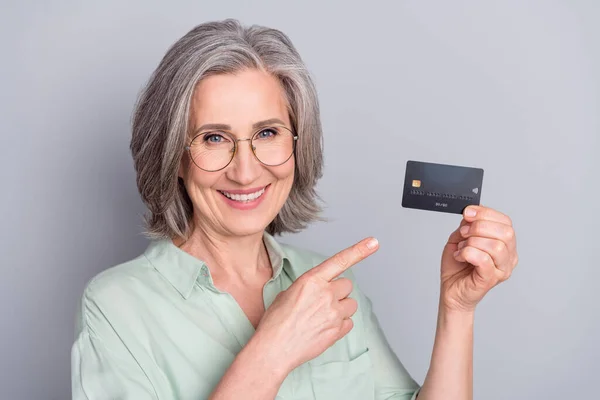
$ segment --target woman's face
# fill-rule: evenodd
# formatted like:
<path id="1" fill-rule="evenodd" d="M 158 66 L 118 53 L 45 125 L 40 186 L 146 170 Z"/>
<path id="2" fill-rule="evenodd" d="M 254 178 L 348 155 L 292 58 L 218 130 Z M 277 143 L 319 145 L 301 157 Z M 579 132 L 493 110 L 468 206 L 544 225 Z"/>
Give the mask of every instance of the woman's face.
<path id="1" fill-rule="evenodd" d="M 192 162 L 187 151 L 183 159 L 179 174 L 183 179 L 194 208 L 194 222 L 197 228 L 216 232 L 220 234 L 240 236 L 261 233 L 276 216 L 287 199 L 293 183 L 295 161 L 293 156 L 279 166 L 267 166 L 258 161 L 251 149 L 249 141 L 240 141 L 234 159 L 223 169 L 212 172 L 205 171 Z M 218 145 L 228 146 L 232 143 L 227 134 L 238 139 L 250 138 L 261 130 L 252 126 L 262 121 L 278 119 L 282 122 L 271 122 L 269 126 L 284 126 L 291 129 L 284 92 L 277 79 L 259 70 L 246 70 L 235 74 L 212 75 L 204 79 L 197 85 L 191 104 L 191 128 L 187 145 L 195 137 L 202 133 L 206 148 L 214 149 Z M 227 125 L 228 127 L 202 129 L 207 124 Z M 268 130 L 258 134 L 264 138 L 271 137 L 274 133 Z"/>

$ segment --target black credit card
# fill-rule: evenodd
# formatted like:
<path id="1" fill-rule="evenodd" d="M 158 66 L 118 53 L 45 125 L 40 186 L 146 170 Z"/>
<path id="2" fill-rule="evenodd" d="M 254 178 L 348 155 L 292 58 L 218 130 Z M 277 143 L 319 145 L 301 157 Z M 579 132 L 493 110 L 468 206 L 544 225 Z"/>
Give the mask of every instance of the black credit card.
<path id="1" fill-rule="evenodd" d="M 462 214 L 465 208 L 470 205 L 479 205 L 481 195 L 484 170 L 480 168 L 442 164 L 408 160 L 406 166 L 402 203 L 401 207 L 450 213 Z"/>

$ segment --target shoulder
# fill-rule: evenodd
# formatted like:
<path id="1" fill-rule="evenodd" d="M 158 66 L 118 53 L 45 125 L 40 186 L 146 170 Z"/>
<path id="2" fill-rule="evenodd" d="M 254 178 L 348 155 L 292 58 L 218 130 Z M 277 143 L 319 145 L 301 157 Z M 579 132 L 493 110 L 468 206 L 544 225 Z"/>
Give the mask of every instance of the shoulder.
<path id="1" fill-rule="evenodd" d="M 113 297 L 114 295 L 123 294 L 123 292 L 131 292 L 132 287 L 147 285 L 147 281 L 151 279 L 154 274 L 154 268 L 143 254 L 140 256 L 117 265 L 112 266 L 99 273 L 89 280 L 84 290 L 84 298 L 91 299 L 100 299 L 106 297 Z"/>
<path id="2" fill-rule="evenodd" d="M 143 253 L 135 258 L 119 264 L 111 266 L 91 278 L 84 287 L 77 313 L 77 329 L 81 330 L 83 326 L 97 323 L 104 319 L 108 320 L 111 315 L 118 315 L 119 308 L 122 312 L 130 304 L 143 297 L 143 293 L 151 290 L 153 283 L 157 278 L 155 270 Z"/>

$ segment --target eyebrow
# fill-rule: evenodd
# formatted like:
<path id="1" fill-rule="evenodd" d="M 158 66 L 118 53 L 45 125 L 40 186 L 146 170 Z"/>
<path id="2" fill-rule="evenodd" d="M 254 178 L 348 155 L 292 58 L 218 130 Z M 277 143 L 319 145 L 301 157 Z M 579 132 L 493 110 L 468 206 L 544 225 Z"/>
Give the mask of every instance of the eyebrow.
<path id="1" fill-rule="evenodd" d="M 232 129 L 230 125 L 224 124 L 209 123 L 203 125 L 199 128 L 195 130 L 195 134 L 205 130 L 220 130 L 231 131 Z M 259 129 L 259 128 L 275 124 L 280 124 L 286 127 L 286 124 L 281 120 L 277 118 L 273 118 L 257 122 L 252 125 L 252 129 Z"/>

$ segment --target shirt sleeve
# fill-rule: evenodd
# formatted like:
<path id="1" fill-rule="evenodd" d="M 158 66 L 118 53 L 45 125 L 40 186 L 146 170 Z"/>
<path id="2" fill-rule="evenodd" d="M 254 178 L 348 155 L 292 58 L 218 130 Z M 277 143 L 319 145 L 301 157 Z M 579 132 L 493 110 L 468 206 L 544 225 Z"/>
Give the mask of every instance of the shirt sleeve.
<path id="1" fill-rule="evenodd" d="M 370 298 L 359 288 L 353 275 L 351 274 L 354 286 L 354 291 L 360 308 L 362 308 L 362 314 L 365 325 L 367 344 L 373 365 L 375 386 L 375 400 L 415 400 L 420 390 L 420 386 L 411 376 L 390 346 L 375 314 Z"/>
<path id="2" fill-rule="evenodd" d="M 71 350 L 71 366 L 72 400 L 103 400 L 107 399 L 122 400 L 142 400 L 158 398 L 149 380 L 142 369 L 111 327 L 110 323 L 103 316 L 100 309 L 91 301 L 84 296 L 78 315 L 78 326 L 76 338 Z"/>

